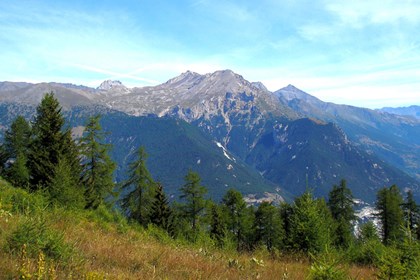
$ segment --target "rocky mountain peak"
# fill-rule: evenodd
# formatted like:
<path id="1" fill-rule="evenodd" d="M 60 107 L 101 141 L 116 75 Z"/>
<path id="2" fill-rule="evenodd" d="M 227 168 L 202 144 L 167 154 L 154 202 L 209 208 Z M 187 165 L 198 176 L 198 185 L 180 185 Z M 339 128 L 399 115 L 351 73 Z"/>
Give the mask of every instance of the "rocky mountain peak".
<path id="1" fill-rule="evenodd" d="M 321 102 L 320 100 L 313 96 L 301 90 L 290 84 L 289 85 L 281 89 L 274 92 L 274 94 L 280 98 L 281 99 L 286 101 L 290 101 L 294 99 L 299 99 L 304 100 L 308 102 Z"/>
<path id="2" fill-rule="evenodd" d="M 252 82 L 251 84 L 255 87 L 259 89 L 259 90 L 268 91 L 268 90 L 264 84 L 263 83 L 258 81 L 259 82 Z"/>
<path id="3" fill-rule="evenodd" d="M 188 70 L 180 75 L 169 80 L 165 83 L 165 85 L 172 86 L 178 86 L 184 84 L 191 84 L 195 83 L 199 81 L 203 78 L 203 76 L 195 72 Z"/>
<path id="4" fill-rule="evenodd" d="M 99 87 L 97 87 L 98 90 L 102 90 L 106 91 L 117 88 L 126 88 L 120 81 L 116 80 L 105 80 L 105 81 L 101 83 Z"/>

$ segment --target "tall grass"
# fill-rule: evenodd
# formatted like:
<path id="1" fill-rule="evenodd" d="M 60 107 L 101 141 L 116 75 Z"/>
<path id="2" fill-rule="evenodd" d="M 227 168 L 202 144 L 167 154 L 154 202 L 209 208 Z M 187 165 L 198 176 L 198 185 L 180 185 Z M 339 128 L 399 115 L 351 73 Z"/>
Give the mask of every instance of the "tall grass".
<path id="1" fill-rule="evenodd" d="M 40 275 L 45 279 L 306 279 L 310 273 L 311 261 L 307 258 L 300 255 L 286 254 L 279 252 L 269 252 L 262 248 L 251 253 L 239 253 L 233 248 L 219 249 L 206 235 L 198 236 L 194 245 L 182 239 L 174 240 L 163 231 L 155 227 L 143 228 L 129 223 L 120 214 L 101 207 L 97 211 L 71 210 L 48 206 L 41 195 L 33 195 L 6 185 L 0 179 L 0 194 L 1 208 L 6 215 L 0 216 L 0 279 L 17 279 L 26 273 L 34 279 Z M 375 271 L 365 267 L 349 266 L 349 274 L 358 279 L 373 279 Z"/>

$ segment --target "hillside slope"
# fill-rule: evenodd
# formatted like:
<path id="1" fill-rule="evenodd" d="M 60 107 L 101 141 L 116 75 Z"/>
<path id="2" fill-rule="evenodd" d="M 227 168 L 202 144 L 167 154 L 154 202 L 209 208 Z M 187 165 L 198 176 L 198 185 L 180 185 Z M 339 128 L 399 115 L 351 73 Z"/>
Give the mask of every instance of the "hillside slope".
<path id="1" fill-rule="evenodd" d="M 67 210 L 59 208 L 51 209 L 43 198 L 36 194 L 29 194 L 22 190 L 13 188 L 0 178 L 0 279 L 33 279 L 37 277 L 41 279 L 249 279 L 274 279 L 285 275 L 290 279 L 305 279 L 309 272 L 310 264 L 307 258 L 301 257 L 297 260 L 292 256 L 273 256 L 263 251 L 239 254 L 234 250 L 221 250 L 214 247 L 208 239 L 192 244 L 170 238 L 163 232 L 155 228 L 142 229 L 138 226 L 129 224 L 123 217 L 102 207 L 97 210 Z M 351 266 L 349 270 L 350 276 L 371 279 L 375 272 L 372 268 Z M 42 255 L 36 244 L 47 244 Z"/>

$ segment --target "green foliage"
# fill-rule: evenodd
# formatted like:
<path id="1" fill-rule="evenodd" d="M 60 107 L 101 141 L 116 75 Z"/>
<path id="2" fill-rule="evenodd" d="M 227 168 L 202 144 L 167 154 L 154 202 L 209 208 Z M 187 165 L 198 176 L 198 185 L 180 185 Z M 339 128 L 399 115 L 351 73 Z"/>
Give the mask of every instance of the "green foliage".
<path id="1" fill-rule="evenodd" d="M 86 208 L 97 208 L 102 203 L 103 203 L 106 197 L 112 194 L 114 188 L 113 173 L 116 167 L 115 163 L 110 158 L 108 154 L 111 145 L 103 143 L 105 135 L 99 123 L 100 116 L 94 116 L 89 119 L 85 129 L 84 135 L 80 140 L 80 153 L 82 157 L 82 167 L 81 182 L 85 189 Z"/>
<path id="2" fill-rule="evenodd" d="M 291 226 L 291 219 L 293 215 L 294 207 L 290 204 L 286 202 L 282 202 L 279 206 L 279 211 L 282 222 L 283 222 L 282 227 L 284 231 L 284 234 L 283 243 L 286 248 L 292 248 L 294 247 L 292 243 L 291 236 L 292 227 Z"/>
<path id="3" fill-rule="evenodd" d="M 29 256 L 34 258 L 38 256 L 39 252 L 43 252 L 48 257 L 58 261 L 65 262 L 71 258 L 74 252 L 72 246 L 66 243 L 62 234 L 49 228 L 45 220 L 38 216 L 32 218 L 28 217 L 21 221 L 15 231 L 14 230 L 7 239 L 7 246 L 10 251 L 16 254 L 20 252 L 23 246 L 26 246 L 26 249 Z"/>
<path id="4" fill-rule="evenodd" d="M 170 207 L 162 186 L 159 182 L 157 185 L 155 194 L 153 202 L 151 206 L 151 223 L 167 231 L 170 235 L 174 236 L 174 231 L 172 218 L 172 211 Z"/>
<path id="5" fill-rule="evenodd" d="M 212 203 L 210 207 L 210 224 L 209 222 L 210 230 L 210 236 L 215 242 L 217 247 L 223 247 L 224 243 L 224 240 L 226 236 L 226 231 L 225 224 L 222 217 L 221 210 L 219 206 L 213 203 Z"/>
<path id="6" fill-rule="evenodd" d="M 61 158 L 66 158 L 67 162 L 71 164 L 73 170 L 72 174 L 76 176 L 79 165 L 77 156 L 74 152 L 74 142 L 71 138 L 70 129 L 64 130 L 64 119 L 62 115 L 60 105 L 53 93 L 47 93 L 37 108 L 37 113 L 33 122 L 32 137 L 30 144 L 28 158 L 28 165 L 30 172 L 30 184 L 31 190 L 37 190 L 43 187 L 48 188 L 55 175 L 54 172 Z"/>
<path id="7" fill-rule="evenodd" d="M 67 162 L 66 158 L 62 158 L 59 162 L 55 169 L 54 176 L 51 182 L 50 186 L 47 191 L 48 196 L 51 203 L 56 206 L 63 206 L 69 208 L 83 208 L 85 204 L 83 193 L 83 189 L 79 185 L 72 173 L 71 166 Z"/>
<path id="8" fill-rule="evenodd" d="M 6 131 L 4 142 L 4 157 L 3 161 L 7 163 L 4 172 L 5 177 L 15 186 L 26 188 L 29 186 L 29 171 L 27 165 L 27 156 L 31 133 L 31 128 L 29 124 L 22 116 L 18 116 L 11 125 L 10 129 Z"/>
<path id="9" fill-rule="evenodd" d="M 313 260 L 308 277 L 308 279 L 313 280 L 339 280 L 348 279 L 346 271 L 341 266 L 342 261 L 333 253 L 326 252 L 318 256 L 311 255 Z"/>
<path id="10" fill-rule="evenodd" d="M 294 248 L 306 252 L 316 253 L 321 251 L 327 247 L 331 242 L 330 234 L 331 234 L 332 223 L 330 215 L 324 200 L 315 200 L 311 192 L 307 190 L 304 194 L 296 199 L 293 206 L 293 212 L 290 219 L 290 227 L 291 241 Z"/>
<path id="11" fill-rule="evenodd" d="M 386 245 L 396 241 L 401 241 L 403 237 L 403 233 L 402 229 L 404 224 L 403 212 L 400 206 L 404 203 L 400 193 L 398 186 L 394 185 L 389 188 L 384 188 L 378 191 L 377 198 L 376 207 L 378 211 L 378 216 L 381 222 L 382 234 L 383 241 Z"/>
<path id="12" fill-rule="evenodd" d="M 270 252 L 275 248 L 279 249 L 282 248 L 282 241 L 284 237 L 284 230 L 283 230 L 281 217 L 278 208 L 267 202 L 262 202 L 259 206 L 255 214 L 254 229 L 255 227 L 255 241 L 262 243 Z"/>
<path id="13" fill-rule="evenodd" d="M 340 186 L 334 185 L 332 189 L 329 193 L 329 199 L 327 204 L 331 212 L 331 214 L 336 223 L 335 238 L 335 244 L 342 247 L 347 247 L 353 240 L 353 233 L 352 235 L 353 227 L 352 223 L 356 218 L 353 207 L 354 206 L 353 197 L 350 189 L 346 186 L 346 181 L 341 179 Z"/>
<path id="14" fill-rule="evenodd" d="M 406 224 L 408 224 L 410 230 L 413 234 L 419 241 L 420 237 L 418 233 L 419 233 L 420 223 L 420 207 L 415 201 L 413 195 L 413 193 L 410 189 L 407 193 L 406 201 L 403 205 L 404 216 Z"/>
<path id="15" fill-rule="evenodd" d="M 222 208 L 225 215 L 226 223 L 228 232 L 231 234 L 236 242 L 237 248 L 239 250 L 247 248 L 250 243 L 250 239 L 252 222 L 252 218 L 251 214 L 247 209 L 246 204 L 243 198 L 241 193 L 233 189 L 229 189 L 224 196 L 222 200 Z"/>
<path id="16" fill-rule="evenodd" d="M 146 163 L 147 155 L 143 147 L 140 147 L 135 155 L 137 156 L 129 165 L 129 176 L 127 180 L 122 183 L 121 189 L 123 193 L 129 193 L 122 199 L 122 207 L 129 218 L 135 220 L 145 227 L 150 221 L 151 210 L 153 198 L 155 191 L 155 184 L 150 173 L 147 168 Z"/>
<path id="17" fill-rule="evenodd" d="M 29 146 L 29 142 L 31 134 L 31 129 L 30 124 L 26 121 L 24 117 L 18 116 L 13 122 L 10 127 L 5 133 L 4 143 L 5 147 L 5 151 L 9 158 L 16 158 L 20 154 L 25 154 L 27 151 Z"/>
<path id="18" fill-rule="evenodd" d="M 378 234 L 377 228 L 376 227 L 372 221 L 368 221 L 360 226 L 359 232 L 358 241 L 362 243 L 367 242 L 371 240 L 380 241 Z"/>
<path id="19" fill-rule="evenodd" d="M 146 230 L 147 234 L 162 243 L 167 244 L 173 244 L 174 240 L 167 230 L 166 230 L 161 227 L 157 226 L 153 224 L 148 224 Z"/>
<path id="20" fill-rule="evenodd" d="M 347 257 L 350 262 L 362 265 L 377 265 L 379 262 L 379 258 L 387 253 L 387 249 L 385 245 L 381 243 L 379 239 L 371 239 L 363 242 L 358 242 L 350 245 L 346 250 Z"/>
<path id="21" fill-rule="evenodd" d="M 27 165 L 27 158 L 23 153 L 19 153 L 14 161 L 5 172 L 6 179 L 7 178 L 10 182 L 10 183 L 17 187 L 19 187 L 27 189 L 29 186 L 30 174 Z"/>
<path id="22" fill-rule="evenodd" d="M 199 217 L 200 217 L 206 205 L 206 201 L 204 198 L 204 196 L 207 191 L 205 187 L 200 184 L 201 179 L 198 173 L 194 172 L 190 170 L 185 177 L 185 182 L 184 186 L 180 188 L 181 194 L 179 198 L 185 202 L 181 206 L 182 211 L 182 215 L 189 221 L 193 232 L 197 232 L 198 230 Z"/>
<path id="23" fill-rule="evenodd" d="M 391 246 L 386 249 L 386 253 L 379 256 L 378 263 L 378 273 L 377 275 L 378 279 L 398 279 L 405 280 L 420 279 L 420 244 L 412 240 L 410 236 L 406 236 L 400 248 L 398 248 Z"/>
<path id="24" fill-rule="evenodd" d="M 32 215 L 43 212 L 48 206 L 48 202 L 46 198 L 39 192 L 30 194 L 26 190 L 18 188 L 14 188 L 2 181 L 0 183 L 0 200 L 2 201 L 3 207 L 9 211 L 13 214 L 17 214 Z"/>

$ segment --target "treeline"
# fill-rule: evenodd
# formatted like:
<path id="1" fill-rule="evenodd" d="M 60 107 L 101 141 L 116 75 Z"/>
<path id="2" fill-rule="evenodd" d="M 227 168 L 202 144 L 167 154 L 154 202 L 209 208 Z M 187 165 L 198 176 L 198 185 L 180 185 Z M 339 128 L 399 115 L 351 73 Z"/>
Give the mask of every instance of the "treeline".
<path id="1" fill-rule="evenodd" d="M 310 189 L 290 203 L 283 202 L 279 206 L 266 201 L 256 206 L 248 206 L 239 192 L 233 189 L 228 190 L 219 203 L 206 199 L 206 188 L 202 186 L 199 174 L 189 170 L 185 177 L 185 184 L 180 187 L 180 196 L 177 201 L 169 202 L 160 183 L 154 181 L 146 165 L 147 153 L 140 146 L 128 168 L 127 180 L 115 184 L 113 175 L 116 165 L 109 157 L 110 144 L 105 143 L 105 133 L 101 129 L 99 116 L 91 117 L 87 122 L 82 137 L 74 139 L 71 134 L 71 130 L 65 122 L 59 102 L 50 92 L 42 100 L 38 106 L 33 120 L 29 123 L 22 117 L 17 117 L 5 134 L 4 142 L 0 147 L 1 175 L 16 187 L 24 188 L 32 192 L 40 192 L 47 197 L 51 205 L 80 209 L 95 209 L 102 205 L 119 209 L 133 222 L 145 227 L 153 226 L 161 229 L 173 238 L 181 238 L 194 242 L 204 239 L 219 247 L 250 251 L 261 247 L 275 254 L 284 251 L 311 253 L 319 253 L 329 249 L 348 250 L 357 262 L 371 263 L 374 257 L 369 254 L 382 246 L 399 248 L 408 240 L 418 245 L 420 236 L 420 210 L 409 190 L 405 202 L 397 186 L 386 187 L 378 191 L 376 205 L 379 229 L 371 222 L 361 225 L 356 234 L 354 229 L 356 220 L 353 196 L 344 179 L 332 188 L 327 199 L 315 198 Z"/>

